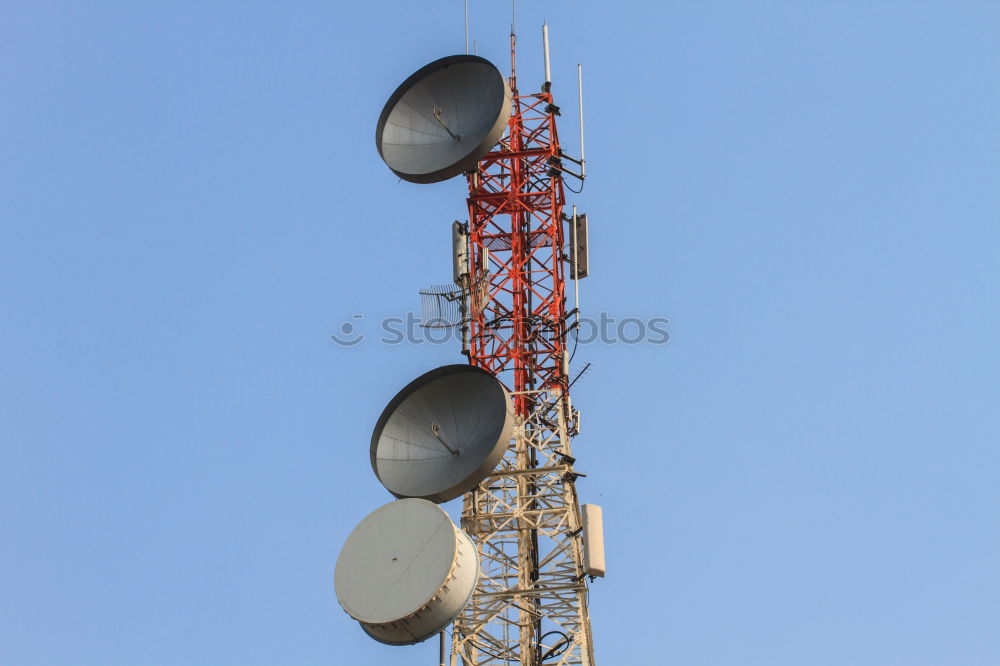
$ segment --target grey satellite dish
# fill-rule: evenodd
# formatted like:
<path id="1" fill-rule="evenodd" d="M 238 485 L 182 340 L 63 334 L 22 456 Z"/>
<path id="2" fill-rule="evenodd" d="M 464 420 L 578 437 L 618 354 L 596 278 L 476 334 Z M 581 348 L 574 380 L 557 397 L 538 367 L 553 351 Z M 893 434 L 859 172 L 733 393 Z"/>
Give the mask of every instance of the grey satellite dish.
<path id="1" fill-rule="evenodd" d="M 469 536 L 459 530 L 441 508 L 430 502 L 418 499 L 403 499 L 383 506 L 366 517 L 350 534 L 338 558 L 335 571 L 335 589 L 340 606 L 374 639 L 392 645 L 407 645 L 422 641 L 436 634 L 453 621 L 470 600 L 478 581 L 479 563 L 477 550 Z"/>
<path id="2" fill-rule="evenodd" d="M 401 178 L 416 183 L 430 183 L 445 180 L 475 167 L 478 160 L 489 152 L 503 134 L 510 114 L 511 94 L 507 80 L 491 62 L 475 55 L 457 55 L 440 59 L 423 67 L 403 82 L 388 100 L 379 119 L 376 132 L 376 142 L 379 154 L 392 171 Z"/>
<path id="3" fill-rule="evenodd" d="M 391 493 L 398 497 L 417 497 L 440 503 L 454 498 L 473 488 L 495 468 L 507 449 L 513 433 L 514 419 L 510 395 L 504 386 L 489 372 L 467 365 L 448 365 L 426 373 L 409 384 L 392 399 L 379 418 L 372 436 L 370 449 L 371 463 L 376 476 Z"/>

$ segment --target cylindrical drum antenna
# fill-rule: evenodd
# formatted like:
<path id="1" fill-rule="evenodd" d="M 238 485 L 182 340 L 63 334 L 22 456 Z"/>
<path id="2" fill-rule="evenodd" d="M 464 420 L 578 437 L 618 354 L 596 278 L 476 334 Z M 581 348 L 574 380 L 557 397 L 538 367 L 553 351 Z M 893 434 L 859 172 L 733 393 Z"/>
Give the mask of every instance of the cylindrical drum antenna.
<path id="1" fill-rule="evenodd" d="M 457 528 L 444 510 L 432 503 L 421 499 L 404 499 L 387 504 L 368 515 L 350 534 L 338 558 L 335 571 L 335 589 L 340 606 L 373 638 L 389 645 L 407 645 L 426 640 L 449 625 L 467 604 L 475 589 L 479 571 L 478 551 L 469 536 Z"/>

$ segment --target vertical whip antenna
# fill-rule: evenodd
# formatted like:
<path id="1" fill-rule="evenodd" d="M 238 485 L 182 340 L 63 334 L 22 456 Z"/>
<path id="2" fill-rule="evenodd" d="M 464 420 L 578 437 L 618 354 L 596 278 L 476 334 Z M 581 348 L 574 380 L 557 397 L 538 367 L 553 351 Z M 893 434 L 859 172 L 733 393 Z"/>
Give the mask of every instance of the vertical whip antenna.
<path id="1" fill-rule="evenodd" d="M 545 77 L 544 82 L 546 90 L 551 86 L 550 60 L 549 51 L 549 36 L 547 23 L 543 23 L 542 34 L 543 32 L 543 42 L 544 64 Z"/>
<path id="2" fill-rule="evenodd" d="M 510 36 L 511 54 L 511 67 L 510 86 L 512 94 L 516 96 L 517 87 L 516 82 L 516 35 L 512 28 Z"/>
<path id="3" fill-rule="evenodd" d="M 581 181 L 585 176 L 585 163 L 584 140 L 583 100 L 582 89 L 582 64 L 578 64 L 578 91 L 579 113 L 580 141 L 581 175 Z"/>
<path id="4" fill-rule="evenodd" d="M 465 29 L 465 53 L 469 55 L 469 17 L 468 0 L 465 0 L 464 5 Z"/>

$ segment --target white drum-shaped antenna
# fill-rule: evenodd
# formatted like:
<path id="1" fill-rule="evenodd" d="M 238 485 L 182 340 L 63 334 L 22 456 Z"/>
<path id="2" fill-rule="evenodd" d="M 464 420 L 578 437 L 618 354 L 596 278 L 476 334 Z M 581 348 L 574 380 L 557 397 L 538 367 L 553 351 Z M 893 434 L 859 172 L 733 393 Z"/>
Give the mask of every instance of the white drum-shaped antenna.
<path id="1" fill-rule="evenodd" d="M 440 59 L 425 66 L 404 81 L 388 100 L 379 119 L 376 132 L 376 142 L 379 153 L 391 170 L 401 178 L 416 183 L 430 183 L 445 180 L 475 167 L 478 160 L 489 152 L 503 134 L 510 116 L 511 94 L 507 80 L 491 62 L 475 55 L 457 55 Z"/>
<path id="2" fill-rule="evenodd" d="M 409 384 L 392 399 L 378 420 L 371 439 L 370 456 L 374 473 L 387 489 L 397 497 L 417 497 L 440 503 L 451 500 L 472 489 L 494 469 L 504 455 L 513 434 L 514 419 L 510 393 L 491 373 L 468 365 L 448 365 L 426 373 Z"/>
<path id="3" fill-rule="evenodd" d="M 479 572 L 478 553 L 471 539 L 457 528 L 445 512 L 435 504 L 421 499 L 404 499 L 385 505 L 368 515 L 350 534 L 338 558 L 335 571 L 335 589 L 340 606 L 375 640 L 392 645 L 407 645 L 422 641 L 436 634 L 453 621 L 469 601 L 475 589 Z"/>

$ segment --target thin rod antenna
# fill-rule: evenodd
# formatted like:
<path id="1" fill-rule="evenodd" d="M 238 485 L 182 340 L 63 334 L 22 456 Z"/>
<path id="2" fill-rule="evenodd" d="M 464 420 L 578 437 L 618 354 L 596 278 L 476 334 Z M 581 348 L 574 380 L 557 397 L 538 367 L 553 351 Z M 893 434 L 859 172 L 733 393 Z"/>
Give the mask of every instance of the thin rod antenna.
<path id="1" fill-rule="evenodd" d="M 478 55 L 478 51 L 477 42 L 475 39 L 473 42 L 473 53 L 474 55 Z"/>
<path id="2" fill-rule="evenodd" d="M 465 53 L 469 55 L 469 17 L 468 0 L 465 0 L 464 5 L 465 27 Z"/>
<path id="3" fill-rule="evenodd" d="M 549 36 L 547 23 L 543 23 L 543 45 L 544 59 L 545 83 L 550 85 L 551 81 L 549 47 Z"/>
<path id="4" fill-rule="evenodd" d="M 578 64 L 578 91 L 579 113 L 580 140 L 581 176 L 582 181 L 585 177 L 585 163 L 584 140 L 583 100 L 582 89 L 582 64 Z"/>
<path id="5" fill-rule="evenodd" d="M 516 81 L 516 34 L 512 31 L 510 35 L 511 49 L 511 69 L 510 86 L 513 94 L 516 96 L 516 88 L 517 90 Z"/>
<path id="6" fill-rule="evenodd" d="M 511 31 L 511 35 L 516 34 L 515 25 L 516 27 L 516 0 L 511 0 L 512 14 Z"/>
<path id="7" fill-rule="evenodd" d="M 446 666 L 445 634 L 445 630 L 440 631 L 439 654 L 439 666 Z"/>

